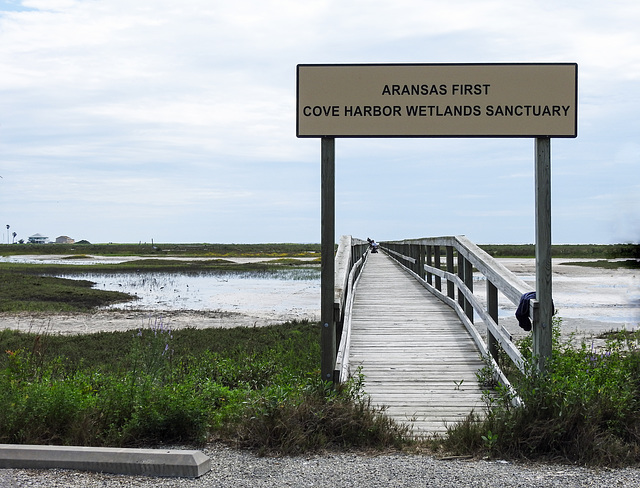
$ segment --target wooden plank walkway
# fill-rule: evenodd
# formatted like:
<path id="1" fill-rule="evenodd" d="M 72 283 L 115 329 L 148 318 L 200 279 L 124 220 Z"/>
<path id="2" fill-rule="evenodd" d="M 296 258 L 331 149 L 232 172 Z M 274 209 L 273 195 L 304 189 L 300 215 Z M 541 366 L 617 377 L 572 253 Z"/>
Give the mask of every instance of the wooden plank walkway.
<path id="1" fill-rule="evenodd" d="M 479 414 L 483 412 L 482 390 L 476 378 L 476 371 L 484 366 L 474 342 L 454 311 L 431 294 L 413 277 L 385 254 L 370 254 L 355 291 L 351 327 L 350 371 L 354 374 L 360 366 L 365 377 L 365 391 L 371 398 L 373 405 L 388 407 L 385 413 L 397 421 L 410 425 L 415 436 L 426 436 L 447 431 L 445 427 L 463 419 L 473 410 Z"/>

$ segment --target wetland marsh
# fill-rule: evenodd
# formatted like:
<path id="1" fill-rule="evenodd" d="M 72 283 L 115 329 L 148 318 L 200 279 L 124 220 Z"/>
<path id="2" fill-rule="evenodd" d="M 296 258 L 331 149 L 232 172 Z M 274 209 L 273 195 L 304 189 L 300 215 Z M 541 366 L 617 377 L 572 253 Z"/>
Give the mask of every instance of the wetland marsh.
<path id="1" fill-rule="evenodd" d="M 154 252 L 138 255 L 132 254 L 141 246 L 125 248 L 102 246 L 83 250 L 100 250 L 106 253 L 78 252 L 28 255 L 17 253 L 0 258 L 0 270 L 16 269 L 32 273 L 94 282 L 93 290 L 130 294 L 130 300 L 121 300 L 82 311 L 36 312 L 0 313 L 0 328 L 35 330 L 46 327 L 62 333 L 93 332 L 138 327 L 151 317 L 162 316 L 176 327 L 231 327 L 239 325 L 270 325 L 289 320 L 318 320 L 320 307 L 320 273 L 318 252 L 313 246 L 278 247 L 274 245 L 200 247 L 198 252 L 175 245 L 175 252 Z M 585 336 L 615 329 L 636 329 L 640 321 L 640 288 L 639 269 L 631 267 L 595 267 L 589 264 L 595 259 L 607 256 L 617 248 L 612 246 L 599 249 L 595 256 L 586 258 L 568 257 L 553 258 L 553 287 L 554 303 L 563 322 L 563 335 L 574 333 Z M 498 246 L 498 260 L 523 280 L 535 286 L 535 259 L 528 257 L 499 257 L 501 252 L 513 256 L 514 249 L 503 250 Z M 505 299 L 500 299 L 500 320 L 516 338 L 523 335 L 514 317 L 515 307 Z M 62 249 L 52 245 L 37 249 L 54 251 Z M 481 294 L 484 287 L 479 281 L 474 288 Z M 592 247 L 586 247 L 581 251 L 591 256 Z M 560 255 L 567 255 L 567 248 L 560 248 Z M 4 252 L 18 248 L 5 246 Z M 631 257 L 626 249 L 625 258 Z M 108 255 L 109 250 L 119 251 Z"/>

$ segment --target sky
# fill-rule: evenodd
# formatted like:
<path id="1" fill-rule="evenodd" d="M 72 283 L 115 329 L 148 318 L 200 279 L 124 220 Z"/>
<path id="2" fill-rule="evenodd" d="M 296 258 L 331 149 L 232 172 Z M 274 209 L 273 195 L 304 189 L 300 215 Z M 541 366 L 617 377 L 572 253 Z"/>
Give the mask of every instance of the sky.
<path id="1" fill-rule="evenodd" d="M 613 243 L 640 242 L 640 3 L 636 0 L 452 0 L 444 1 L 420 0 L 134 0 L 0 0 L 0 227 L 4 243 L 38 234 L 95 242 L 207 242 L 212 243 L 321 242 L 320 139 L 296 138 L 296 65 L 322 63 L 578 63 L 578 137 L 551 139 L 552 243 Z M 336 239 L 343 234 L 385 240 L 464 234 L 476 244 L 535 242 L 534 139 L 479 138 L 357 139 L 337 138 L 336 143 Z"/>

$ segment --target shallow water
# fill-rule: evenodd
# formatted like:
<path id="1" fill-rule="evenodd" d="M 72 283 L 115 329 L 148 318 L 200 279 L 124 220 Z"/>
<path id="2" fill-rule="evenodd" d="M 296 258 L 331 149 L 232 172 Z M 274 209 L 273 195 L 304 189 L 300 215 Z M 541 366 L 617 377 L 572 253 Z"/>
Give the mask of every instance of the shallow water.
<path id="1" fill-rule="evenodd" d="M 120 291 L 138 296 L 137 300 L 121 304 L 113 305 L 108 308 L 154 311 L 175 311 L 186 310 L 240 312 L 254 314 L 262 314 L 273 313 L 279 315 L 299 312 L 312 314 L 320 309 L 320 270 L 301 267 L 264 273 L 245 272 L 231 273 L 204 273 L 189 275 L 180 273 L 106 274 L 59 275 L 64 278 L 85 279 L 96 283 L 95 288 Z"/>

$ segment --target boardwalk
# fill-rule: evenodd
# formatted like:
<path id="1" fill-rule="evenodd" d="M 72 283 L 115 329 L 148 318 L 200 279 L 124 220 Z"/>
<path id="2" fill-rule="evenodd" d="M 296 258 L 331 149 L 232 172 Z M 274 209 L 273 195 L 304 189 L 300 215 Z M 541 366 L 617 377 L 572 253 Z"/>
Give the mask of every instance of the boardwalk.
<path id="1" fill-rule="evenodd" d="M 373 405 L 386 405 L 388 415 L 400 422 L 410 424 L 415 435 L 422 436 L 446 431 L 446 426 L 463 419 L 473 410 L 480 413 L 483 409 L 482 393 L 475 375 L 476 371 L 484 366 L 473 341 L 453 310 L 431 295 L 421 284 L 387 256 L 381 253 L 370 255 L 356 290 L 353 309 L 350 360 L 352 373 L 360 366 L 365 377 L 365 391 L 370 395 Z"/>

